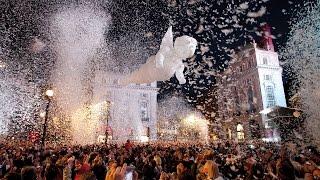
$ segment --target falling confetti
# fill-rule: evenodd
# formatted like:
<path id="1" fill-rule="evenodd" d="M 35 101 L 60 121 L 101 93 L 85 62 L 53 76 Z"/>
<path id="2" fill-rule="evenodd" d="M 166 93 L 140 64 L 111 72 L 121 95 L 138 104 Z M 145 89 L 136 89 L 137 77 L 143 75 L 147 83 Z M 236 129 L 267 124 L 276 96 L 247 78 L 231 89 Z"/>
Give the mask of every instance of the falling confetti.
<path id="1" fill-rule="evenodd" d="M 272 0 L 250 1 L 241 0 L 236 2 L 187 0 L 180 1 L 172 0 L 161 1 L 133 0 L 129 2 L 122 0 L 105 1 L 101 0 L 83 1 L 67 0 L 56 0 L 48 2 L 39 1 L 32 3 L 15 0 L 0 5 L 1 16 L 0 35 L 0 52 L 1 98 L 4 107 L 0 111 L 1 125 L 8 133 L 29 131 L 29 124 L 34 125 L 34 130 L 41 131 L 42 123 L 38 116 L 45 108 L 47 100 L 43 94 L 47 88 L 52 87 L 55 91 L 55 95 L 51 109 L 53 115 L 60 116 L 54 122 L 67 122 L 63 125 L 65 131 L 72 131 L 70 120 L 71 110 L 80 109 L 94 101 L 92 90 L 97 86 L 95 79 L 99 78 L 96 72 L 113 72 L 128 73 L 145 63 L 146 58 L 158 51 L 161 40 L 168 26 L 173 25 L 174 37 L 185 35 L 194 37 L 199 43 L 195 56 L 183 61 L 186 67 L 184 72 L 188 82 L 184 85 L 179 85 L 176 78 L 172 78 L 168 81 L 159 84 L 159 100 L 167 94 L 177 91 L 185 97 L 185 101 L 198 109 L 208 119 L 215 123 L 218 117 L 213 106 L 216 101 L 214 91 L 217 75 L 222 71 L 227 70 L 232 55 L 254 39 L 258 41 L 262 33 L 258 28 L 267 22 L 278 28 L 273 32 L 279 32 L 274 36 L 281 45 L 287 36 L 282 24 L 292 13 L 292 9 L 299 9 L 307 4 L 292 1 L 286 3 L 287 7 L 275 8 L 268 8 L 277 2 Z"/>
<path id="2" fill-rule="evenodd" d="M 293 84 L 291 88 L 291 93 L 296 94 L 301 98 L 301 106 L 302 110 L 306 115 L 305 123 L 307 132 L 317 144 L 319 147 L 320 141 L 319 143 L 320 135 L 319 130 L 320 122 L 319 118 L 320 116 L 319 112 L 320 90 L 320 69 L 319 65 L 320 63 L 319 59 L 320 53 L 320 36 L 319 32 L 320 22 L 320 3 L 318 0 L 316 5 L 307 7 L 302 9 L 298 15 L 296 20 L 292 21 L 291 30 L 289 38 L 281 53 L 285 62 L 285 66 L 289 72 L 288 73 L 291 79 L 293 79 Z"/>

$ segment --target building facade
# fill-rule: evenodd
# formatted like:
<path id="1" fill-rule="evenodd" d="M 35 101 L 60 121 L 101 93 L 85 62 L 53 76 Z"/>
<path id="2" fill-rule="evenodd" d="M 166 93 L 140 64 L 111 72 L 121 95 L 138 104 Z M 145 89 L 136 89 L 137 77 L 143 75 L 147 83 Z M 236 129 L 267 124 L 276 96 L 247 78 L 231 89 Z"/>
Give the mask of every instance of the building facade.
<path id="1" fill-rule="evenodd" d="M 286 102 L 283 85 L 282 76 L 282 68 L 279 63 L 278 54 L 269 46 L 264 49 L 260 48 L 254 43 L 243 49 L 233 57 L 228 69 L 219 75 L 217 79 L 218 86 L 217 90 L 218 108 L 218 115 L 222 122 L 224 122 L 224 129 L 226 137 L 231 139 L 235 138 L 239 140 L 249 138 L 264 138 L 271 141 L 279 141 L 279 135 L 274 123 L 260 112 L 269 108 L 276 106 L 286 107 Z"/>
<path id="2" fill-rule="evenodd" d="M 157 139 L 157 94 L 158 90 L 156 82 L 149 84 L 143 84 L 139 85 L 135 84 L 131 84 L 127 86 L 120 86 L 118 82 L 123 76 L 122 74 L 112 73 L 102 75 L 98 75 L 99 79 L 95 80 L 101 87 L 95 89 L 95 94 L 101 94 L 98 98 L 101 101 L 105 101 L 109 102 L 108 109 L 108 117 L 101 122 L 100 125 L 108 128 L 109 139 L 116 141 L 124 141 L 128 139 L 143 142 Z M 104 135 L 102 130 L 99 135 Z M 99 87 L 99 85 L 95 86 Z"/>

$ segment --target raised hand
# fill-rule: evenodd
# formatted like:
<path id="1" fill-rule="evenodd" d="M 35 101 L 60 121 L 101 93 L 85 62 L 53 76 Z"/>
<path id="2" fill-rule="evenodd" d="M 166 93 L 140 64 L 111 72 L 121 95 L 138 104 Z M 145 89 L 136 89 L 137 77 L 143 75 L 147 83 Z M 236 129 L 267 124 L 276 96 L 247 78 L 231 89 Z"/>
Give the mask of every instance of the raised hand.
<path id="1" fill-rule="evenodd" d="M 113 180 L 124 180 L 125 174 L 127 169 L 127 165 L 125 162 L 122 167 L 117 167 L 115 173 L 115 179 Z"/>

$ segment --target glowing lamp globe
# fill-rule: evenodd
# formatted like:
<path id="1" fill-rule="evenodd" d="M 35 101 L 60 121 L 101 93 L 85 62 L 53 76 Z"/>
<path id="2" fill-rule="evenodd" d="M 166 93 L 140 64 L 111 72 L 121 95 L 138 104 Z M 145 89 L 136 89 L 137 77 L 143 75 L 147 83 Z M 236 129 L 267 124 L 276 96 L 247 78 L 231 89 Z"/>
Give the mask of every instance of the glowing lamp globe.
<path id="1" fill-rule="evenodd" d="M 52 97 L 54 94 L 53 90 L 47 90 L 45 94 L 49 97 Z"/>
<path id="2" fill-rule="evenodd" d="M 293 111 L 293 116 L 297 118 L 300 117 L 301 113 L 299 111 L 295 111 L 294 113 Z"/>
<path id="3" fill-rule="evenodd" d="M 46 112 L 41 112 L 40 115 L 41 118 L 44 118 L 46 114 Z"/>

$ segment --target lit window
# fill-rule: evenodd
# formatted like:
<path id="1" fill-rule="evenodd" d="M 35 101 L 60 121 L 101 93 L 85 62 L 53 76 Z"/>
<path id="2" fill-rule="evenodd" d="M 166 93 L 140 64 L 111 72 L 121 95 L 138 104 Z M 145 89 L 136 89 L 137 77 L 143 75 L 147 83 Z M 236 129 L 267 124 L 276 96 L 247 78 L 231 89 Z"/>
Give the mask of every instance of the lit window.
<path id="1" fill-rule="evenodd" d="M 275 106 L 276 104 L 274 93 L 274 89 L 273 86 L 267 86 L 266 89 L 267 107 L 267 108 Z"/>
<path id="2" fill-rule="evenodd" d="M 148 105 L 149 104 L 145 101 L 141 101 L 140 106 L 140 110 L 141 120 L 144 121 L 149 121 Z"/>
<path id="3" fill-rule="evenodd" d="M 244 129 L 242 125 L 240 124 L 238 124 L 236 130 L 237 128 L 237 139 L 239 140 L 243 140 L 244 138 Z"/>
<path id="4" fill-rule="evenodd" d="M 265 57 L 263 57 L 263 64 L 266 65 L 268 64 L 268 59 Z"/>
<path id="5" fill-rule="evenodd" d="M 231 139 L 232 139 L 232 132 L 230 128 L 228 128 L 228 138 Z"/>
<path id="6" fill-rule="evenodd" d="M 242 131 L 244 130 L 243 126 L 240 124 L 238 124 L 237 127 L 237 132 Z"/>

